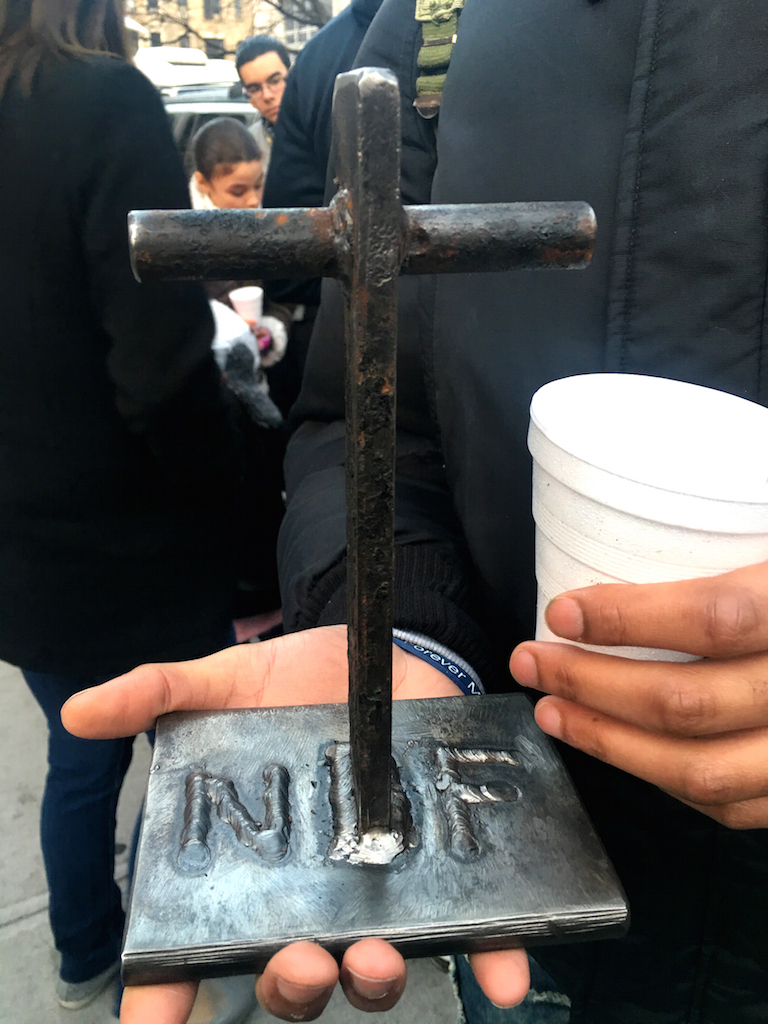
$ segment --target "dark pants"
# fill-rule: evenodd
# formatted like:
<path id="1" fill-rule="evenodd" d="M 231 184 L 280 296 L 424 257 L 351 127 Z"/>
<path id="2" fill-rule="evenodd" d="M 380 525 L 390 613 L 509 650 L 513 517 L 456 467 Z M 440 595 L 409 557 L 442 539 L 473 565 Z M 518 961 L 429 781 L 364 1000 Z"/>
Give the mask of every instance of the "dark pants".
<path id="1" fill-rule="evenodd" d="M 60 716 L 62 706 L 72 694 L 105 681 L 111 676 L 69 676 L 22 671 L 27 683 L 45 715 L 49 726 L 48 770 L 41 811 L 41 844 L 49 891 L 49 917 L 56 947 L 61 955 L 60 977 L 71 984 L 86 981 L 100 973 L 119 957 L 124 923 L 121 892 L 114 880 L 115 831 L 117 803 L 123 781 L 131 761 L 134 737 L 109 740 L 87 740 L 74 737 L 63 728 Z M 222 648 L 236 643 L 233 626 L 221 640 Z M 131 853 L 131 873 L 135 854 L 136 828 Z"/>
<path id="2" fill-rule="evenodd" d="M 768 1016 L 768 828 L 733 832 L 653 787 L 574 750 L 561 748 L 591 817 L 626 891 L 631 913 L 630 929 L 626 938 L 538 947 L 534 955 L 572 1000 L 571 1024 L 766 1024 Z"/>
<path id="3" fill-rule="evenodd" d="M 84 982 L 107 968 L 119 956 L 124 920 L 120 890 L 114 879 L 115 828 L 117 803 L 122 783 L 131 761 L 134 738 L 107 740 L 85 740 L 70 735 L 61 724 L 60 711 L 65 701 L 76 692 L 101 682 L 106 678 L 64 676 L 23 671 L 24 677 L 47 718 L 49 728 L 48 769 L 41 811 L 41 843 L 50 896 L 49 914 L 56 947 L 62 955 L 60 975 L 66 983 Z"/>

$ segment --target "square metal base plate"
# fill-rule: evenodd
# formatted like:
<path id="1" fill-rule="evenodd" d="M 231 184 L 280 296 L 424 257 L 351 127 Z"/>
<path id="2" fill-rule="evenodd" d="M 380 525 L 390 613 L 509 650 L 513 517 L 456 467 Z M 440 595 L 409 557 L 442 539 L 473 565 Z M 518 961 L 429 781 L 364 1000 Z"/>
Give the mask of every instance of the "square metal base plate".
<path id="1" fill-rule="evenodd" d="M 521 694 L 394 702 L 392 753 L 399 777 L 394 798 L 404 850 L 387 864 L 362 863 L 354 827 L 354 803 L 349 782 L 347 705 L 170 714 L 159 721 L 123 957 L 123 976 L 129 984 L 143 984 L 259 970 L 273 953 L 292 941 L 311 938 L 337 955 L 359 938 L 376 935 L 390 941 L 407 957 L 611 936 L 624 931 L 628 913 L 622 890 L 552 743 L 536 727 L 529 702 Z"/>

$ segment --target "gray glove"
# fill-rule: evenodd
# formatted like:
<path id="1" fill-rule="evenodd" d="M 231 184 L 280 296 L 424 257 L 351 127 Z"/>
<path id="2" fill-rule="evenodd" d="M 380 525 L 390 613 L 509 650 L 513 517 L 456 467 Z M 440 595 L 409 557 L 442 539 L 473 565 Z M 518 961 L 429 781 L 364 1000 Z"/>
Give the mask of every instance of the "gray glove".
<path id="1" fill-rule="evenodd" d="M 280 427 L 283 422 L 282 414 L 270 398 L 265 384 L 258 381 L 255 371 L 255 358 L 248 346 L 242 342 L 237 342 L 227 354 L 224 375 L 225 382 L 244 404 L 254 422 L 263 427 L 274 429 Z"/>

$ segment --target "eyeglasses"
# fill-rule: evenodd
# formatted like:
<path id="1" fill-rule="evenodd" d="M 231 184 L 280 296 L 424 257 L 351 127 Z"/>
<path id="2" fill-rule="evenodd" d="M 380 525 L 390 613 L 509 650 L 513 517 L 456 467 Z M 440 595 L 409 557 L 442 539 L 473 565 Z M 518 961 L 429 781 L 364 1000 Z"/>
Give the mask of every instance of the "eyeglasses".
<path id="1" fill-rule="evenodd" d="M 243 83 L 243 90 L 250 96 L 257 96 L 265 90 L 273 90 L 285 83 L 287 76 L 285 73 L 275 72 L 263 83 Z"/>

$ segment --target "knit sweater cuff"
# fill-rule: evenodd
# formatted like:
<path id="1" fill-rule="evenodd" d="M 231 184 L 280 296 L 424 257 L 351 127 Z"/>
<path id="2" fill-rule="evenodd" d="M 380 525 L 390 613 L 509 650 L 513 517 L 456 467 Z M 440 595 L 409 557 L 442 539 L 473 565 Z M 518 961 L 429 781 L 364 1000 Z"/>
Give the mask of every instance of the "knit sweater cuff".
<path id="1" fill-rule="evenodd" d="M 472 603 L 466 577 L 454 556 L 441 544 L 419 543 L 396 547 L 393 628 L 415 631 L 440 643 L 471 664 L 483 682 L 493 676 L 493 658 L 489 642 L 472 615 Z M 347 622 L 346 589 L 346 558 L 342 558 L 318 581 L 311 597 L 316 619 L 306 625 L 329 625 Z"/>

